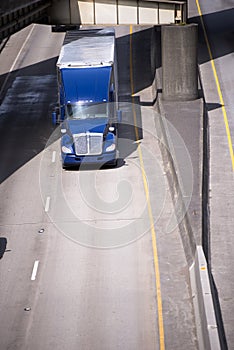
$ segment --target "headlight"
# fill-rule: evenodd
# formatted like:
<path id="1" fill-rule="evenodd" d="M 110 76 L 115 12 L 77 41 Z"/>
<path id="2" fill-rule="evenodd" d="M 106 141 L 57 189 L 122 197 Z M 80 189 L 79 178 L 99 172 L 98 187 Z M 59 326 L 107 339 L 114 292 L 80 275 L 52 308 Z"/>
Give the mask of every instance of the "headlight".
<path id="1" fill-rule="evenodd" d="M 65 146 L 62 146 L 62 152 L 66 154 L 68 154 L 72 153 L 72 150 Z"/>
<path id="2" fill-rule="evenodd" d="M 115 150 L 116 146 L 115 143 L 112 143 L 111 145 L 106 148 L 106 152 L 110 152 Z"/>

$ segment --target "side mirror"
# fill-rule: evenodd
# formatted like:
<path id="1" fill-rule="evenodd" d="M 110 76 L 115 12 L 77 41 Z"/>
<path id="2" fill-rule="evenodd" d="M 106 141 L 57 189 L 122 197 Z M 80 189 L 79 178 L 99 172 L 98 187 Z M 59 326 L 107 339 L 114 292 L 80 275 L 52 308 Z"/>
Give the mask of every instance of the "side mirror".
<path id="1" fill-rule="evenodd" d="M 55 111 L 52 112 L 52 124 L 54 125 L 59 124 L 60 117 L 59 113 L 59 109 L 60 108 L 56 107 Z"/>
<path id="2" fill-rule="evenodd" d="M 55 125 L 57 124 L 57 115 L 55 111 L 53 111 L 52 114 L 52 124 Z"/>
<path id="3" fill-rule="evenodd" d="M 122 111 L 121 110 L 117 110 L 117 119 L 118 123 L 121 123 L 122 121 Z"/>

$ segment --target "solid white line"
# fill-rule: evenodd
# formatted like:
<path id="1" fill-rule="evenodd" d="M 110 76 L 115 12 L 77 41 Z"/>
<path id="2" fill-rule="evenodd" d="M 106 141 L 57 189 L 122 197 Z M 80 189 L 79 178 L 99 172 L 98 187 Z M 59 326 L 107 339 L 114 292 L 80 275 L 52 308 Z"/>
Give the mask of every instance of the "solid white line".
<path id="1" fill-rule="evenodd" d="M 53 151 L 52 156 L 52 163 L 54 163 L 56 159 L 56 151 Z"/>
<path id="2" fill-rule="evenodd" d="M 32 272 L 31 279 L 33 282 L 36 278 L 38 268 L 39 264 L 39 262 L 37 259 L 34 263 L 33 271 Z"/>
<path id="3" fill-rule="evenodd" d="M 46 200 L 45 208 L 45 212 L 48 212 L 49 211 L 50 203 L 50 197 L 48 196 Z"/>
<path id="4" fill-rule="evenodd" d="M 35 24 L 33 24 L 31 29 L 24 43 L 18 53 L 8 73 L 5 79 L 5 80 L 2 85 L 0 92 L 0 97 L 2 93 L 3 92 L 9 78 L 10 74 L 14 69 L 17 61 L 22 52 L 30 37 L 34 28 Z"/>

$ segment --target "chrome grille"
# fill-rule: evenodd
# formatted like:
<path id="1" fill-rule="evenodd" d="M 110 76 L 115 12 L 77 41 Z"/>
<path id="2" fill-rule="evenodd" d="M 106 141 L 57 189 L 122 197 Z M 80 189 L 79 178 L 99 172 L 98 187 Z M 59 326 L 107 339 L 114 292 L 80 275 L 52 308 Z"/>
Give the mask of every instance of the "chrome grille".
<path id="1" fill-rule="evenodd" d="M 79 155 L 84 155 L 88 153 L 87 142 L 87 138 L 86 134 L 82 135 L 78 135 L 74 136 L 75 150 L 76 154 Z"/>
<path id="2" fill-rule="evenodd" d="M 102 153 L 103 135 L 104 134 L 96 133 L 81 133 L 83 134 L 79 134 L 73 135 L 76 155 L 80 156 L 83 155 L 98 155 Z"/>
<path id="3" fill-rule="evenodd" d="M 90 146 L 89 148 L 90 154 L 98 154 L 102 153 L 102 137 L 101 139 L 100 135 L 92 135 L 89 139 L 89 146 Z"/>

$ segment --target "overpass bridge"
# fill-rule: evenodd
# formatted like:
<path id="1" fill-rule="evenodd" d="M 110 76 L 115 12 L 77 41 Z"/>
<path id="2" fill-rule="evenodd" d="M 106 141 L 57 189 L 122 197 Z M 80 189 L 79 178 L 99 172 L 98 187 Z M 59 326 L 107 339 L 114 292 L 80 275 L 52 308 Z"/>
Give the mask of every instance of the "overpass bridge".
<path id="1" fill-rule="evenodd" d="M 32 23 L 43 23 L 73 25 L 88 24 L 96 25 L 105 24 L 111 25 L 126 24 L 160 24 L 179 23 L 186 22 L 187 18 L 187 0 L 183 1 L 167 0 L 61 0 L 57 1 L 53 0 L 24 0 L 10 1 L 2 0 L 0 7 L 0 40 L 8 36 Z"/>

